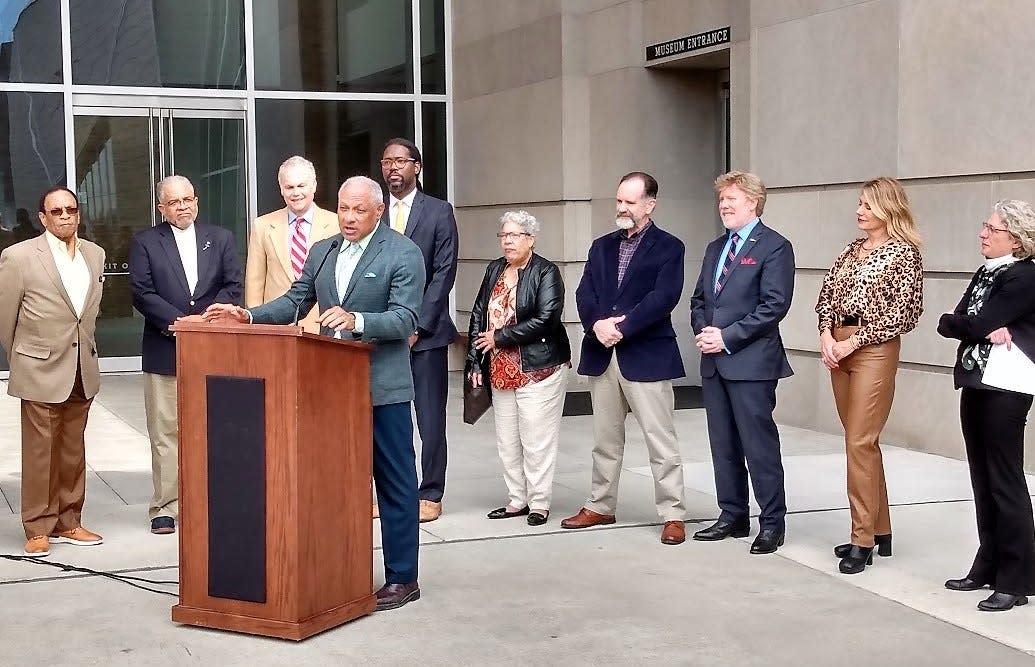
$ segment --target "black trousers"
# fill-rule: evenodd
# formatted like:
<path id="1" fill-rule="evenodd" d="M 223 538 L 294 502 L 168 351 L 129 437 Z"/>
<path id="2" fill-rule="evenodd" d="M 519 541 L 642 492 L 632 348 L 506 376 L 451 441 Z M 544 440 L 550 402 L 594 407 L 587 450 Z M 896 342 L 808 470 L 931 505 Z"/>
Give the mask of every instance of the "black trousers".
<path id="1" fill-rule="evenodd" d="M 963 388 L 960 405 L 961 425 L 965 442 L 975 502 L 979 547 L 968 577 L 979 582 L 987 582 L 998 592 L 1014 595 L 1035 595 L 1035 525 L 1030 497 L 1023 470 L 1025 423 L 1034 398 L 1030 395 L 984 389 Z"/>
<path id="2" fill-rule="evenodd" d="M 419 499 L 441 502 L 444 493 L 447 461 L 446 422 L 446 409 L 448 386 L 448 347 L 441 347 L 419 351 L 411 351 L 411 365 L 415 391 L 414 408 L 418 431 L 421 441 L 421 481 L 419 489 Z"/>

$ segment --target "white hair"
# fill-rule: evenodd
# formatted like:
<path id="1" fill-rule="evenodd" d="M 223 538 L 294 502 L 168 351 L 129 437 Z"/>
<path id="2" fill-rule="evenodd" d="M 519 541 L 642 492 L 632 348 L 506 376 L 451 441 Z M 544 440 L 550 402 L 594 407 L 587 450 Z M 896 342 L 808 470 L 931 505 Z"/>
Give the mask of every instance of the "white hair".
<path id="1" fill-rule="evenodd" d="M 292 168 L 300 168 L 305 170 L 309 175 L 311 182 L 316 183 L 316 172 L 315 167 L 311 161 L 299 155 L 294 155 L 285 160 L 280 166 L 278 170 L 278 182 L 283 184 L 283 175 L 286 170 Z"/>
<path id="2" fill-rule="evenodd" d="M 525 233 L 534 236 L 538 233 L 540 226 L 536 218 L 524 210 L 519 210 L 515 211 L 508 211 L 503 214 L 499 221 L 501 229 L 507 222 L 519 225 Z"/>
<path id="3" fill-rule="evenodd" d="M 1024 259 L 1032 257 L 1035 253 L 1035 210 L 1030 203 L 1019 200 L 1001 200 L 994 205 L 994 212 L 1006 227 L 1009 233 L 1019 240 L 1021 248 L 1014 252 L 1014 256 Z"/>
<path id="4" fill-rule="evenodd" d="M 194 190 L 192 183 L 184 176 L 174 174 L 166 177 L 156 183 L 156 195 L 159 202 L 163 203 L 165 187 L 175 182 L 185 184 L 190 187 L 191 190 Z"/>
<path id="5" fill-rule="evenodd" d="M 379 184 L 375 181 L 365 176 L 354 176 L 345 180 L 339 189 L 338 194 L 340 199 L 341 192 L 353 184 L 362 184 L 368 188 L 372 199 L 375 204 L 383 202 L 383 192 Z"/>

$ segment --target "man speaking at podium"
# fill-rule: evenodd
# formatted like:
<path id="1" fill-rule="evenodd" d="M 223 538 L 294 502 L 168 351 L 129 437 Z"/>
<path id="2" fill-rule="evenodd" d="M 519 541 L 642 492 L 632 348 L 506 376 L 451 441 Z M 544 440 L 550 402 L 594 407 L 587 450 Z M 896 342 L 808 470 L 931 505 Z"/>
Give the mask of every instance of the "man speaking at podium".
<path id="1" fill-rule="evenodd" d="M 373 412 L 373 470 L 381 516 L 385 585 L 376 593 L 378 610 L 395 609 L 420 598 L 417 576 L 418 546 L 418 496 L 410 402 L 414 395 L 407 339 L 415 330 L 423 296 L 425 269 L 420 249 L 406 237 L 379 223 L 384 207 L 381 185 L 369 178 L 358 176 L 347 179 L 339 190 L 337 214 L 341 233 L 313 245 L 299 278 L 283 296 L 250 310 L 229 304 L 214 304 L 205 311 L 204 320 L 264 324 L 286 324 L 297 321 L 298 313 L 306 313 L 317 303 L 322 334 L 376 345 L 370 356 L 370 383 Z"/>

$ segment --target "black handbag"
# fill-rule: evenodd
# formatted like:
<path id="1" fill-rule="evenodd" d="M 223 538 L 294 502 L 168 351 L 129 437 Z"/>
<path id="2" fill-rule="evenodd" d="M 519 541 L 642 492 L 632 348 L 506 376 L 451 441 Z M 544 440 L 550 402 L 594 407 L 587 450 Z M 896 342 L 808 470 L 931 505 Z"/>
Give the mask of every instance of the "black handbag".
<path id="1" fill-rule="evenodd" d="M 482 368 L 482 384 L 477 387 L 473 386 L 469 373 L 464 373 L 463 398 L 463 421 L 467 424 L 475 424 L 492 405 L 492 401 L 489 372 Z"/>

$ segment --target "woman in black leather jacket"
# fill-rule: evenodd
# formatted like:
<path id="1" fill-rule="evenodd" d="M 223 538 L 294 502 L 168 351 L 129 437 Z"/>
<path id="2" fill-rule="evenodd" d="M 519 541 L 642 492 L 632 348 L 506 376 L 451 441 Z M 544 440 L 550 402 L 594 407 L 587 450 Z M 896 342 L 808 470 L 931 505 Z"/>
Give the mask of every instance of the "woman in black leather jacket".
<path id="1" fill-rule="evenodd" d="M 488 519 L 500 519 L 527 515 L 527 523 L 536 527 L 547 522 L 570 357 L 570 346 L 561 318 L 564 300 L 564 285 L 557 265 L 532 252 L 540 224 L 527 211 L 509 211 L 501 217 L 498 235 L 504 256 L 490 262 L 471 311 L 466 369 L 474 387 L 486 382 L 491 385 L 498 450 L 508 491 L 508 505 L 489 512 Z"/>

